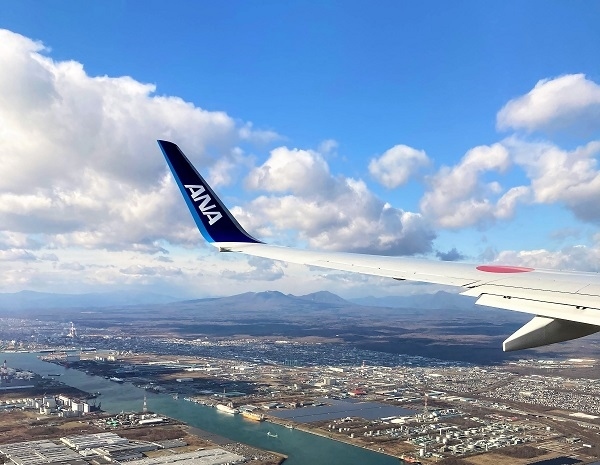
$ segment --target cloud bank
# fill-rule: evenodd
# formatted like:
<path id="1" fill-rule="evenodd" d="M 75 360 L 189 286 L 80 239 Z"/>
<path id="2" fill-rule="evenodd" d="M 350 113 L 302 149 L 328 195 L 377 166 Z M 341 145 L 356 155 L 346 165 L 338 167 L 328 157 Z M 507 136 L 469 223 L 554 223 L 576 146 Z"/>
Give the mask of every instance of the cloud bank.
<path id="1" fill-rule="evenodd" d="M 245 220 L 253 229 L 265 231 L 269 225 L 274 225 L 279 231 L 299 231 L 300 238 L 312 248 L 323 250 L 340 250 L 381 254 L 407 255 L 431 252 L 435 234 L 421 214 L 408 212 L 395 208 L 376 197 L 362 180 L 332 175 L 322 154 L 316 151 L 308 151 L 279 147 L 272 151 L 268 159 L 249 173 L 246 182 L 251 189 L 267 192 L 249 203 Z"/>
<path id="2" fill-rule="evenodd" d="M 282 137 L 219 111 L 207 111 L 176 96 L 159 95 L 154 84 L 140 82 L 131 77 L 90 76 L 78 61 L 53 61 L 43 43 L 0 29 L 0 131 L 2 175 L 0 179 L 0 291 L 27 288 L 66 291 L 94 290 L 100 286 L 169 286 L 181 290 L 197 284 L 205 291 L 232 282 L 239 291 L 277 284 L 291 291 L 298 282 L 287 278 L 287 268 L 277 263 L 243 259 L 216 259 L 208 252 L 192 252 L 202 241 L 181 200 L 154 139 L 163 138 L 176 141 L 213 185 L 233 196 L 225 199 L 246 229 L 254 236 L 324 250 L 338 250 L 397 255 L 434 254 L 438 231 L 485 227 L 514 218 L 522 204 L 558 205 L 569 210 L 579 221 L 595 225 L 600 221 L 600 173 L 597 162 L 600 152 L 600 141 L 589 138 L 574 147 L 564 148 L 554 141 L 540 138 L 538 134 L 577 129 L 587 133 L 600 130 L 600 86 L 581 73 L 541 80 L 526 94 L 513 98 L 495 115 L 498 129 L 520 131 L 501 140 L 469 149 L 457 163 L 436 167 L 425 151 L 398 143 L 379 156 L 364 162 L 365 172 L 387 189 L 398 189 L 426 175 L 418 211 L 409 212 L 380 199 L 363 179 L 335 174 L 327 161 L 339 151 L 337 141 L 327 140 L 316 149 L 274 145 Z M 529 266 L 594 268 L 600 245 L 596 242 L 583 246 L 569 246 L 557 251 L 500 251 L 494 259 Z M 368 285 L 368 281 L 321 274 L 339 285 Z M 455 260 L 465 256 L 456 249 L 437 253 L 438 259 Z M 310 272 L 304 283 L 314 291 L 324 287 Z M 519 172 L 518 183 L 508 174 Z"/>

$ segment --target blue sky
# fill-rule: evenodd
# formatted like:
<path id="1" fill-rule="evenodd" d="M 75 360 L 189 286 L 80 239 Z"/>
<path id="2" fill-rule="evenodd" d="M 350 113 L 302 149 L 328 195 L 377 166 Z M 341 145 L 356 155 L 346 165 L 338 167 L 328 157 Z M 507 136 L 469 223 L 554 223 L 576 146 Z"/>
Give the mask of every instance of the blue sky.
<path id="1" fill-rule="evenodd" d="M 4 121 L 4 161 L 16 174 L 0 185 L 5 206 L 1 212 L 0 267 L 6 276 L 0 292 L 28 289 L 74 292 L 130 287 L 158 289 L 170 294 L 214 295 L 216 282 L 233 291 L 275 289 L 292 292 L 300 275 L 306 292 L 326 288 L 348 296 L 372 292 L 374 280 L 327 274 L 261 261 L 218 258 L 202 244 L 168 180 L 155 138 L 173 138 L 217 185 L 217 189 L 254 234 L 274 242 L 317 248 L 389 254 L 456 256 L 472 262 L 497 261 L 534 266 L 596 270 L 600 251 L 597 162 L 600 134 L 599 4 L 585 1 L 410 2 L 240 2 L 54 2 L 0 1 L 4 53 L 0 57 L 0 121 Z M 44 177 L 42 184 L 29 190 L 18 184 L 19 174 Z M 381 294 L 414 292 L 376 282 Z M 123 201 L 127 194 L 136 200 L 135 208 Z"/>

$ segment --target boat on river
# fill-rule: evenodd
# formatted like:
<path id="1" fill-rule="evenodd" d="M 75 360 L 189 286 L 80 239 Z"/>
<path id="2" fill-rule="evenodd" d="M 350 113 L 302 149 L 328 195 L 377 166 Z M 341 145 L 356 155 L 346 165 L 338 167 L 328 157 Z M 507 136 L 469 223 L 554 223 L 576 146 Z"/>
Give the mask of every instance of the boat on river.
<path id="1" fill-rule="evenodd" d="M 230 405 L 221 404 L 217 404 L 216 407 L 216 409 L 222 412 L 230 414 L 237 414 L 238 412 L 238 410 L 234 408 Z"/>
<path id="2" fill-rule="evenodd" d="M 264 421 L 265 419 L 264 415 L 262 414 L 257 413 L 249 411 L 243 411 L 242 410 L 241 415 L 245 418 L 256 421 Z"/>

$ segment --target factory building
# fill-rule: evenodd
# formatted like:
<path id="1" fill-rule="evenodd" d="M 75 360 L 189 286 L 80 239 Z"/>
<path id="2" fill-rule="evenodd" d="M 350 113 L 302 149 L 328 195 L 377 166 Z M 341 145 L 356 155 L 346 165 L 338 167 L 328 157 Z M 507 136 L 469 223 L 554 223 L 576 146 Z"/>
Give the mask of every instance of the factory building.
<path id="1" fill-rule="evenodd" d="M 69 436 L 60 438 L 60 441 L 73 449 L 79 451 L 87 449 L 92 449 L 115 445 L 125 445 L 129 443 L 127 439 L 121 437 L 114 433 L 107 432 L 101 433 L 83 435 Z"/>
<path id="2" fill-rule="evenodd" d="M 178 465 L 219 465 L 241 463 L 245 460 L 243 456 L 218 448 L 174 455 L 162 456 L 137 460 L 135 461 L 135 465 L 168 465 L 174 463 Z"/>
<path id="3" fill-rule="evenodd" d="M 68 448 L 48 440 L 40 440 L 38 441 L 30 441 L 0 445 L 0 453 L 4 454 L 14 465 L 37 465 L 53 463 L 60 463 L 66 465 L 89 465 L 83 460 L 79 454 Z"/>
<path id="4" fill-rule="evenodd" d="M 8 367 L 6 359 L 0 368 L 0 391 L 4 391 L 22 389 L 26 389 L 35 387 L 35 384 L 32 379 L 33 375 L 28 372 L 18 372 Z"/>
<path id="5" fill-rule="evenodd" d="M 173 454 L 152 458 L 143 458 L 143 452 L 151 451 L 167 447 L 178 447 L 186 444 L 180 440 L 168 441 L 164 444 L 154 442 L 129 440 L 112 433 L 91 434 L 71 436 L 60 438 L 63 444 L 58 444 L 48 440 L 30 441 L 0 445 L 0 453 L 5 455 L 13 465 L 89 465 L 89 463 L 118 463 L 123 461 L 136 460 L 135 465 L 219 465 L 240 463 L 244 461 L 244 457 L 234 453 L 219 448 L 180 454 Z"/>
<path id="6" fill-rule="evenodd" d="M 91 409 L 90 405 L 86 402 L 80 402 L 69 397 L 63 395 L 59 395 L 56 399 L 56 403 L 55 407 L 58 406 L 62 407 L 62 416 L 74 416 L 89 413 Z M 52 408 L 48 405 L 45 406 Z M 72 413 L 66 413 L 68 412 L 74 412 Z"/>
<path id="7" fill-rule="evenodd" d="M 109 462 L 118 462 L 139 459 L 143 458 L 143 452 L 151 451 L 159 449 L 159 445 L 155 443 L 131 440 L 124 443 L 107 445 L 91 449 L 87 455 L 92 456 L 98 456 Z"/>

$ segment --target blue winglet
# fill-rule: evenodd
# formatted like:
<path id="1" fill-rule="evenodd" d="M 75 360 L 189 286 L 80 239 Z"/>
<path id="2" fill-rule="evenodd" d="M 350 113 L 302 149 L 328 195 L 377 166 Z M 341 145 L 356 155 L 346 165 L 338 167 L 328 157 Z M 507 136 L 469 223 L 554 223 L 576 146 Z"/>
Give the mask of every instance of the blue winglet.
<path id="1" fill-rule="evenodd" d="M 201 233 L 208 242 L 235 242 L 262 243 L 249 235 L 239 224 L 210 187 L 175 143 L 158 139 L 159 144 L 178 186 Z"/>

